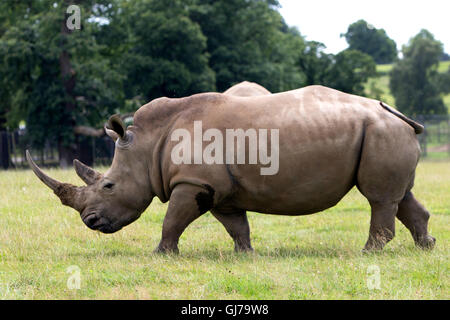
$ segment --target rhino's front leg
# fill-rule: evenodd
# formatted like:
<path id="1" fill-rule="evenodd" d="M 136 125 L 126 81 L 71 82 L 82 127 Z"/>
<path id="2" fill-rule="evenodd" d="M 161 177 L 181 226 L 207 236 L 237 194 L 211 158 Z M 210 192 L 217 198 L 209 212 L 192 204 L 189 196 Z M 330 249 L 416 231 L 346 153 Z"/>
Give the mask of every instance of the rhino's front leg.
<path id="1" fill-rule="evenodd" d="M 204 188 L 199 186 L 186 184 L 178 184 L 171 194 L 168 209 L 163 223 L 162 234 L 162 238 L 155 252 L 171 252 L 178 253 L 178 242 L 181 235 L 189 224 L 211 208 L 213 204 L 213 199 L 214 193 L 211 188 Z"/>

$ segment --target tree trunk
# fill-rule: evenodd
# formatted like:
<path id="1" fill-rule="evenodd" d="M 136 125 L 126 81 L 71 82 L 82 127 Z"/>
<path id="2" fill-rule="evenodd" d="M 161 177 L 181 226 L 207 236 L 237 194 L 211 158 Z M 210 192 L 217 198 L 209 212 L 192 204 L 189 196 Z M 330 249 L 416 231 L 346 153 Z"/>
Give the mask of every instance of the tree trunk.
<path id="1" fill-rule="evenodd" d="M 68 168 L 72 167 L 73 163 L 73 161 L 76 157 L 76 148 L 73 148 L 73 146 L 69 146 L 69 147 L 65 146 L 65 144 L 59 141 L 58 146 L 59 160 L 59 164 L 61 168 Z"/>
<path id="2" fill-rule="evenodd" d="M 10 157 L 9 153 L 8 140 L 8 132 L 4 131 L 0 131 L 0 168 L 5 170 L 8 169 L 9 165 Z"/>
<path id="3" fill-rule="evenodd" d="M 59 59 L 62 82 L 66 93 L 65 110 L 64 114 L 68 115 L 68 119 L 62 123 L 61 123 L 67 131 L 72 132 L 75 125 L 75 121 L 73 115 L 76 106 L 75 103 L 75 96 L 74 91 L 76 80 L 76 74 L 71 64 L 69 52 L 65 48 L 67 41 L 62 40 L 62 50 Z M 73 165 L 72 163 L 76 155 L 76 144 L 65 141 L 60 136 L 58 140 L 59 159 L 59 163 L 62 168 L 66 168 Z M 66 13 L 61 25 L 61 34 L 63 39 L 68 38 L 71 32 L 66 25 L 68 14 Z"/>
<path id="4" fill-rule="evenodd" d="M 93 142 L 93 138 L 91 137 L 79 137 L 78 150 L 78 154 L 79 158 L 78 159 L 85 164 L 89 166 L 93 166 L 94 162 Z"/>

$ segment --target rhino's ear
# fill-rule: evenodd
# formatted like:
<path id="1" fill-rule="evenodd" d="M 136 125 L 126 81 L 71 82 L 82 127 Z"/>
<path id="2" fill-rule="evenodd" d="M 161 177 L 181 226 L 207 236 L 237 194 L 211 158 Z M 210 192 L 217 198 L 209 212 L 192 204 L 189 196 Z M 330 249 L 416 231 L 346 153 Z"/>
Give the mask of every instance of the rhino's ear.
<path id="1" fill-rule="evenodd" d="M 123 139 L 125 138 L 126 129 L 125 125 L 122 120 L 118 114 L 115 114 L 110 117 L 106 125 L 105 126 L 105 130 L 106 134 L 112 138 L 115 142 L 118 138 Z"/>
<path id="2" fill-rule="evenodd" d="M 104 129 L 107 135 L 115 141 L 120 138 L 119 137 L 118 134 L 114 131 L 110 129 L 109 130 L 106 124 L 104 127 Z"/>

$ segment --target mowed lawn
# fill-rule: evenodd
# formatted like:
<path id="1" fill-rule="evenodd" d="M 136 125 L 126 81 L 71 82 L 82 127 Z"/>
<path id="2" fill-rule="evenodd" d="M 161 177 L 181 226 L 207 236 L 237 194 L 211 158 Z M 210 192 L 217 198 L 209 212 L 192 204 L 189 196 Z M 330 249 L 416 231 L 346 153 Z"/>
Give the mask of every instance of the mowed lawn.
<path id="1" fill-rule="evenodd" d="M 272 216 L 249 212 L 254 254 L 234 254 L 232 241 L 221 225 L 208 213 L 193 223 L 182 236 L 180 243 L 180 255 L 161 255 L 152 253 L 160 240 L 161 227 L 167 205 L 155 200 L 139 220 L 114 235 L 105 235 L 89 230 L 82 222 L 77 212 L 60 204 L 58 199 L 29 171 L 0 171 L 0 299 L 449 299 L 450 207 L 450 161 L 431 162 L 423 161 L 418 168 L 414 193 L 432 213 L 429 229 L 437 239 L 435 251 L 427 252 L 416 249 L 408 230 L 397 220 L 397 236 L 387 246 L 383 252 L 366 254 L 360 252 L 368 236 L 370 215 L 368 203 L 356 190 L 352 190 L 336 207 L 314 215 L 295 217 Z M 82 184 L 73 171 L 48 170 L 49 174 L 63 181 Z"/>

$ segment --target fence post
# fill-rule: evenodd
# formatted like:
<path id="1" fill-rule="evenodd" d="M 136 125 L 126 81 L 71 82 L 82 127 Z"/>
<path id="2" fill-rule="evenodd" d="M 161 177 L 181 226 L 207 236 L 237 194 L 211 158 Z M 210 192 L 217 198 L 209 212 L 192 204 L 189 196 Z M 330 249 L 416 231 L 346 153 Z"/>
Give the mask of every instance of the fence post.
<path id="1" fill-rule="evenodd" d="M 424 119 L 423 122 L 424 129 L 423 136 L 423 156 L 426 157 L 427 155 L 427 142 L 428 130 L 426 125 L 426 121 Z"/>
<path id="2" fill-rule="evenodd" d="M 0 167 L 6 170 L 9 166 L 9 157 L 10 159 L 9 151 L 8 136 L 8 132 L 6 131 L 1 131 L 0 134 Z"/>

